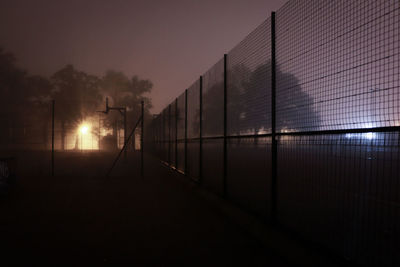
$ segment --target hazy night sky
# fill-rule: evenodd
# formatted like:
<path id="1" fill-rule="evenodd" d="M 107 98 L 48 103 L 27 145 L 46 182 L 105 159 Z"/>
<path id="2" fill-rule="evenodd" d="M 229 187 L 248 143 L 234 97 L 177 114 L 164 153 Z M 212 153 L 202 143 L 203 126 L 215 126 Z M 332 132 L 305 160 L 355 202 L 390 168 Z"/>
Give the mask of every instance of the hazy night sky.
<path id="1" fill-rule="evenodd" d="M 195 80 L 269 16 L 271 12 L 279 9 L 288 0 L 185 0 L 156 0 L 138 1 L 118 0 L 114 1 L 106 0 L 33 0 L 0 0 L 0 46 L 16 55 L 20 67 L 27 69 L 30 74 L 40 74 L 49 76 L 67 64 L 72 64 L 78 69 L 101 76 L 109 69 L 122 71 L 129 76 L 136 74 L 140 77 L 152 80 L 154 87 L 151 95 L 154 107 L 153 112 L 157 113 L 192 84 Z"/>

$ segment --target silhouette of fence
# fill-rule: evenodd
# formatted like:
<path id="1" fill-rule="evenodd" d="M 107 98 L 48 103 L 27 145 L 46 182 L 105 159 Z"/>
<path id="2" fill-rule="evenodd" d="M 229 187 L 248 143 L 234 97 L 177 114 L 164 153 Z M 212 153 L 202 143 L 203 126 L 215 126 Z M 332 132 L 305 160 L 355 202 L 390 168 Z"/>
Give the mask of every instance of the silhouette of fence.
<path id="1" fill-rule="evenodd" d="M 211 68 L 153 120 L 150 130 L 152 151 L 163 161 L 200 184 L 264 218 L 291 230 L 306 239 L 327 248 L 332 252 L 353 262 L 364 264 L 400 264 L 400 151 L 400 2 L 396 0 L 352 1 L 300 1 L 292 0 L 266 20 Z"/>

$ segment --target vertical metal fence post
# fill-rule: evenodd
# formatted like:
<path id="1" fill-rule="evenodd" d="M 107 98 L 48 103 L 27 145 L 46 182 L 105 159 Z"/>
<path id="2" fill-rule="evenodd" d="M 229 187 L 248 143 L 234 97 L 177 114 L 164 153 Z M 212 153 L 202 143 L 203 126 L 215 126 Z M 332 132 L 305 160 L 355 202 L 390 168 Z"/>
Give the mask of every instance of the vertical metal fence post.
<path id="1" fill-rule="evenodd" d="M 224 136 L 223 151 L 223 196 L 226 196 L 227 192 L 227 54 L 224 54 L 224 101 L 223 99 L 224 116 L 223 121 L 224 119 L 224 126 L 223 132 Z"/>
<path id="2" fill-rule="evenodd" d="M 178 169 L 178 98 L 176 98 L 175 101 L 175 168 Z"/>
<path id="3" fill-rule="evenodd" d="M 168 165 L 171 166 L 171 104 L 169 104 L 168 109 Z"/>
<path id="4" fill-rule="evenodd" d="M 55 100 L 52 100 L 52 148 L 51 165 L 51 175 L 54 176 L 54 142 L 55 138 L 54 133 L 55 113 Z"/>
<path id="5" fill-rule="evenodd" d="M 275 12 L 272 12 L 271 17 L 271 126 L 272 134 L 271 132 L 272 141 L 272 145 L 271 150 L 272 154 L 271 178 L 271 217 L 272 223 L 276 224 L 277 218 L 277 151 L 276 128 L 276 43 L 275 20 Z"/>
<path id="6" fill-rule="evenodd" d="M 141 156 L 141 175 L 143 178 L 144 174 L 144 101 L 141 101 L 141 138 L 140 142 Z M 134 139 L 134 136 L 133 137 Z"/>
<path id="7" fill-rule="evenodd" d="M 187 120 L 187 105 L 188 101 L 187 100 L 187 95 L 188 91 L 186 88 L 185 93 L 185 130 L 184 134 L 185 136 L 184 155 L 185 160 L 184 165 L 184 170 L 186 176 L 187 174 Z"/>
<path id="8" fill-rule="evenodd" d="M 204 77 L 200 76 L 200 88 L 199 93 L 200 91 L 199 98 L 200 96 L 199 119 L 199 133 L 200 141 L 199 139 L 200 144 L 199 157 L 199 183 L 203 182 L 202 181 L 203 175 L 203 151 L 202 124 L 202 119 L 203 107 L 202 98 L 203 82 L 203 78 Z"/>
<path id="9" fill-rule="evenodd" d="M 127 113 L 126 113 L 127 111 L 126 106 L 123 110 L 124 124 L 124 146 L 128 145 L 127 144 L 127 134 L 128 136 L 127 131 Z M 124 151 L 124 160 L 126 164 L 127 161 L 127 147 Z M 132 137 L 135 138 L 135 135 Z"/>
<path id="10" fill-rule="evenodd" d="M 166 130 L 165 123 L 166 125 L 165 118 L 165 109 L 159 114 L 162 114 L 162 124 L 161 128 L 162 132 L 162 154 L 162 158 L 165 163 L 166 159 Z"/>
<path id="11" fill-rule="evenodd" d="M 101 131 L 100 132 L 101 127 L 101 123 L 100 116 L 101 116 L 99 112 L 98 114 L 99 119 L 98 128 L 98 150 L 102 149 L 101 148 L 100 140 L 102 139 L 100 137 Z"/>

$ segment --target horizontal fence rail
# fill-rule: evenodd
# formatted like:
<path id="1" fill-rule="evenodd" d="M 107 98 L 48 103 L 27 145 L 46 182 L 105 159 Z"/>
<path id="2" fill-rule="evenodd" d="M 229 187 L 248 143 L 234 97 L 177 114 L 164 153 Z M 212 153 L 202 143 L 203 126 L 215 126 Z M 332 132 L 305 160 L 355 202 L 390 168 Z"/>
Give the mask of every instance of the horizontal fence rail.
<path id="1" fill-rule="evenodd" d="M 326 248 L 335 254 L 354 263 L 400 265 L 400 163 L 400 2 L 396 0 L 354 1 L 297 1 L 291 0 L 260 25 L 204 74 L 153 120 L 149 129 L 152 151 L 160 159 L 203 186 L 267 220 L 280 225 L 303 238 Z"/>

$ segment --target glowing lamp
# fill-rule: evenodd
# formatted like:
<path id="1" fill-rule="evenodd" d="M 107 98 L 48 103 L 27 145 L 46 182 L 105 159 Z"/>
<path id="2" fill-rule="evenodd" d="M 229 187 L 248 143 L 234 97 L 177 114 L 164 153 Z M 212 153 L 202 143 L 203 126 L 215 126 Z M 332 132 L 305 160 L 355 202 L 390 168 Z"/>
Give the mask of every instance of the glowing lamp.
<path id="1" fill-rule="evenodd" d="M 79 130 L 81 134 L 85 134 L 84 135 L 88 133 L 89 127 L 86 125 L 82 125 Z"/>

